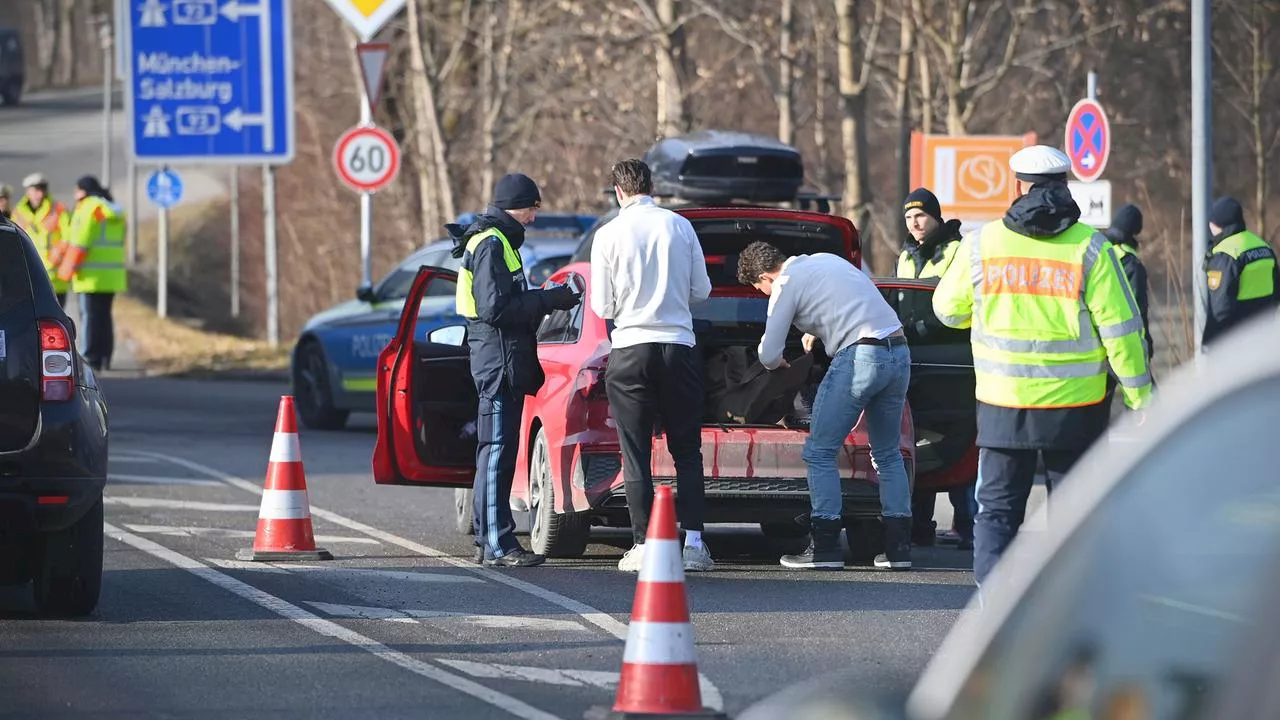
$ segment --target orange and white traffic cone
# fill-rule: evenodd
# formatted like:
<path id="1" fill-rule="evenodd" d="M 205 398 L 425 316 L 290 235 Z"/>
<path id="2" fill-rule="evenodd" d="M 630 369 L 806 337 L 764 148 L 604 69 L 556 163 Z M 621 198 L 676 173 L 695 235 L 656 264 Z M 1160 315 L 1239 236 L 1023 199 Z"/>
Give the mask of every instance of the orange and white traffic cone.
<path id="1" fill-rule="evenodd" d="M 299 445 L 293 396 L 281 396 L 253 548 L 237 551 L 237 558 L 244 561 L 331 560 L 334 556 L 327 550 L 316 547 L 314 536 L 304 469 Z"/>
<path id="2" fill-rule="evenodd" d="M 656 489 L 633 606 L 618 689 L 610 718 L 617 720 L 636 718 L 728 718 L 725 714 L 703 707 L 691 625 L 685 593 L 682 544 L 677 533 L 675 507 L 671 487 L 660 486 Z"/>

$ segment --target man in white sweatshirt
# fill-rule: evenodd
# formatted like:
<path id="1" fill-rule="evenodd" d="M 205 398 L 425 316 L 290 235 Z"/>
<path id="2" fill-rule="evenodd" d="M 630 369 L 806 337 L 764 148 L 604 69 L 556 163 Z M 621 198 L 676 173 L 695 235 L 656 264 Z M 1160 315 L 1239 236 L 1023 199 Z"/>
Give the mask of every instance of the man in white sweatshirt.
<path id="1" fill-rule="evenodd" d="M 882 514 L 886 531 L 886 553 L 875 558 L 876 568 L 905 570 L 910 568 L 911 497 L 907 474 L 899 445 L 901 425 L 910 375 L 910 356 L 901 321 L 871 279 L 846 259 L 830 253 L 787 257 L 773 245 L 758 240 L 746 247 L 739 257 L 738 280 L 770 296 L 766 326 L 758 351 L 759 362 L 770 370 L 786 365 L 783 353 L 791 326 L 807 334 L 801 339 L 805 352 L 810 352 L 817 337 L 832 360 L 815 397 L 804 451 L 811 499 L 811 543 L 802 554 L 782 556 L 781 564 L 789 568 L 840 569 L 845 566 L 840 542 L 843 502 L 837 458 L 860 414 L 865 413 L 873 466 L 877 471 Z"/>
<path id="2" fill-rule="evenodd" d="M 699 354 L 696 347 L 690 305 L 710 297 L 711 285 L 700 243 L 687 219 L 654 204 L 650 168 L 637 158 L 620 161 L 612 169 L 612 180 L 620 208 L 618 216 L 597 231 L 591 251 L 590 304 L 596 315 L 613 322 L 605 388 L 619 436 L 628 507 L 635 543 L 619 562 L 620 571 L 639 572 L 654 492 L 651 471 L 652 440 L 655 421 L 660 419 L 677 473 L 677 515 L 686 535 L 682 562 L 686 571 L 708 571 L 715 565 L 702 539 L 705 499 L 701 437 L 704 396 Z"/>

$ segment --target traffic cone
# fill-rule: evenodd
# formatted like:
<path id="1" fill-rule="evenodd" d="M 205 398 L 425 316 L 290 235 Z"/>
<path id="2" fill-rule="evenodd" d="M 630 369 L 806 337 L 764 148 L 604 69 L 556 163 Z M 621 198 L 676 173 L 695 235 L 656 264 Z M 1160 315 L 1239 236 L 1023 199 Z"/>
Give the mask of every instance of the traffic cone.
<path id="1" fill-rule="evenodd" d="M 659 486 L 656 490 L 633 606 L 618 689 L 610 717 L 615 720 L 637 718 L 728 718 L 725 714 L 703 707 L 695 656 L 694 642 L 685 593 L 682 546 L 676 528 L 676 515 L 671 487 Z"/>
<path id="2" fill-rule="evenodd" d="M 254 544 L 251 549 L 243 549 L 237 552 L 237 559 L 247 561 L 332 560 L 333 556 L 328 550 L 317 548 L 315 543 L 304 470 L 298 438 L 293 397 L 286 395 L 281 397 L 265 482 Z"/>

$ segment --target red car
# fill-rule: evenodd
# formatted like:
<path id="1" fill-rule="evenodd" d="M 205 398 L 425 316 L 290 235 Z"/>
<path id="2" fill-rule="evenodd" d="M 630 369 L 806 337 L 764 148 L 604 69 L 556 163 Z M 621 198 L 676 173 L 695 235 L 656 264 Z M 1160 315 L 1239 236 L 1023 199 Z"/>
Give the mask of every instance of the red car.
<path id="1" fill-rule="evenodd" d="M 527 398 L 511 502 L 514 510 L 530 512 L 532 550 L 553 557 L 577 557 L 586 550 L 591 525 L 629 527 L 618 442 L 603 387 L 610 348 L 606 323 L 592 311 L 586 298 L 576 309 L 550 313 L 538 330 L 538 353 L 548 380 L 536 396 Z M 468 488 L 474 479 L 476 396 L 470 374 L 465 325 L 445 326 L 417 338 L 418 303 L 430 284 L 456 282 L 455 272 L 426 266 L 420 270 L 403 311 L 396 336 L 380 355 L 378 366 L 378 436 L 372 464 L 376 483 Z M 947 328 L 935 318 L 930 302 L 935 281 L 885 279 L 876 281 L 903 319 L 913 357 L 909 406 L 903 417 L 901 448 L 913 484 L 942 490 L 976 480 L 974 381 L 968 333 Z M 831 252 L 861 266 L 858 232 L 848 218 L 781 208 L 681 208 L 701 240 L 713 286 L 711 298 L 693 306 L 698 343 L 707 356 L 720 347 L 756 347 L 765 326 L 768 298 L 736 280 L 737 253 L 753 240 L 768 240 L 789 254 Z M 810 508 L 802 451 L 807 429 L 717 422 L 710 418 L 702 433 L 709 523 L 759 523 L 767 535 L 791 541 L 805 533 L 793 520 Z M 844 512 L 853 554 L 865 561 L 881 550 L 880 505 L 866 434 L 860 421 L 848 438 L 840 466 L 844 480 Z M 674 484 L 674 468 L 661 433 L 654 439 L 653 474 L 656 483 Z M 568 264 L 549 279 L 589 292 L 589 263 Z M 793 329 L 789 344 L 799 353 L 801 334 Z M 468 503 L 458 525 L 466 530 L 470 519 Z"/>

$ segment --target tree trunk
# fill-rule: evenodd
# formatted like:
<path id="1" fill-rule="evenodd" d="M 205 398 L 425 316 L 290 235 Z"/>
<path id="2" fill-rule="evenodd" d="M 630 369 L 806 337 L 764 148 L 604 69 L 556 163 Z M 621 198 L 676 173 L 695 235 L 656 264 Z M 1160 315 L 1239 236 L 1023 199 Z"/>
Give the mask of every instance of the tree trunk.
<path id="1" fill-rule="evenodd" d="M 853 0 L 835 0 L 837 19 L 837 46 L 842 138 L 844 158 L 845 182 L 842 204 L 845 215 L 853 219 L 861 235 L 864 266 L 872 268 L 874 259 L 873 244 L 868 240 L 870 211 L 869 206 L 870 197 L 866 156 L 867 145 L 865 87 L 856 80 L 855 51 L 856 32 Z"/>
<path id="2" fill-rule="evenodd" d="M 59 16 L 57 0 L 42 0 L 34 6 L 35 24 L 37 37 L 36 48 L 38 68 L 40 74 L 42 87 L 51 87 L 55 80 L 54 73 L 59 52 L 58 47 L 59 38 L 58 25 Z"/>
<path id="3" fill-rule="evenodd" d="M 795 115 L 794 104 L 795 62 L 793 46 L 794 27 L 793 0 L 782 0 L 781 6 L 779 52 L 780 56 L 777 104 L 778 108 L 778 136 L 781 142 L 794 145 L 795 137 Z"/>
<path id="4" fill-rule="evenodd" d="M 816 70 L 814 88 L 814 140 L 818 171 L 817 185 L 824 193 L 829 191 L 829 153 L 827 141 L 827 126 L 826 99 L 830 81 L 826 58 L 827 34 L 824 16 L 816 0 L 810 0 L 810 11 L 814 41 L 814 62 Z"/>
<path id="5" fill-rule="evenodd" d="M 922 45 L 916 53 L 920 102 L 921 108 L 921 131 L 926 134 L 931 134 L 933 130 L 933 94 L 931 69 L 929 63 L 928 54 Z M 912 13 L 914 18 L 919 19 L 924 17 L 922 4 L 921 0 L 912 0 Z"/>
<path id="6" fill-rule="evenodd" d="M 1252 47 L 1251 70 L 1251 121 L 1255 159 L 1255 203 L 1258 229 L 1257 234 L 1266 239 L 1267 187 L 1267 149 L 1263 133 L 1263 116 L 1266 109 L 1263 103 L 1263 89 L 1266 79 L 1267 63 L 1264 53 L 1263 45 L 1267 36 L 1267 11 L 1259 7 L 1259 3 L 1254 2 L 1252 6 L 1253 21 L 1249 24 Z"/>
<path id="7" fill-rule="evenodd" d="M 949 134 L 958 136 L 967 134 L 961 97 L 964 91 L 963 75 L 966 52 L 964 45 L 967 35 L 967 22 L 970 0 L 948 0 L 948 43 L 944 51 L 948 63 L 946 83 L 947 87 L 947 129 Z"/>
<path id="8" fill-rule="evenodd" d="M 915 40 L 914 17 L 904 9 L 900 21 L 900 44 L 896 84 L 896 101 L 898 117 L 898 198 L 905 198 L 910 191 L 911 145 L 910 85 L 912 67 L 911 60 Z"/>
<path id="9" fill-rule="evenodd" d="M 56 82 L 63 86 L 68 86 L 74 83 L 77 73 L 77 54 L 75 24 L 76 19 L 75 6 L 75 0 L 61 0 L 59 10 L 59 17 L 57 29 L 58 35 L 58 45 Z"/>
<path id="10" fill-rule="evenodd" d="M 429 232 L 455 216 L 453 193 L 440 121 L 433 78 L 428 75 L 426 55 L 429 51 L 421 30 L 421 15 L 431 15 L 430 0 L 410 0 L 408 21 L 410 45 L 410 65 L 412 76 L 415 112 L 414 125 L 415 142 L 418 149 L 418 177 L 421 195 L 421 216 L 424 232 Z"/>
<path id="11" fill-rule="evenodd" d="M 657 61 L 657 126 L 659 135 L 664 138 L 686 132 L 689 126 L 688 99 L 685 93 L 684 82 L 686 78 L 685 65 L 687 59 L 685 51 L 685 35 L 682 27 L 677 27 L 676 23 L 679 18 L 680 0 L 657 0 L 657 15 L 661 26 L 655 31 L 655 54 Z"/>
<path id="12" fill-rule="evenodd" d="M 484 13 L 482 35 L 481 75 L 482 133 L 482 152 L 480 188 L 487 193 L 493 186 L 494 181 L 497 147 L 497 126 L 499 101 L 496 96 L 494 54 L 494 34 L 497 23 L 496 0 L 484 0 Z"/>

